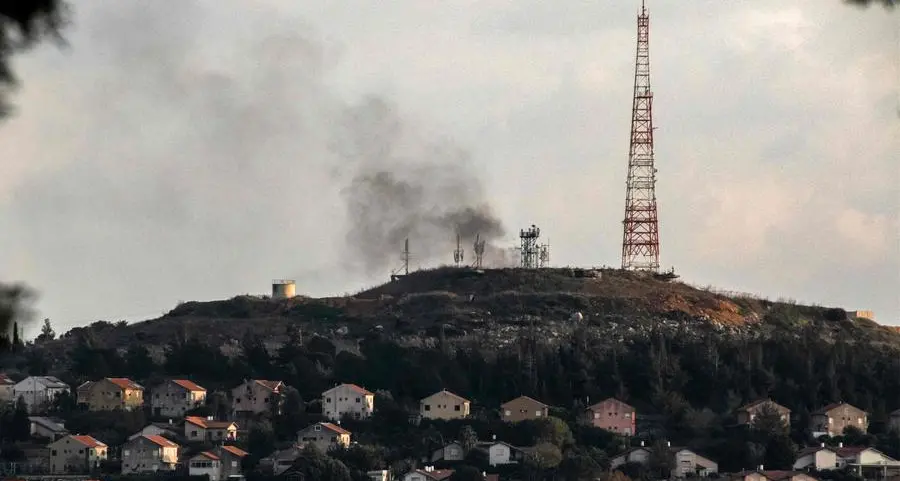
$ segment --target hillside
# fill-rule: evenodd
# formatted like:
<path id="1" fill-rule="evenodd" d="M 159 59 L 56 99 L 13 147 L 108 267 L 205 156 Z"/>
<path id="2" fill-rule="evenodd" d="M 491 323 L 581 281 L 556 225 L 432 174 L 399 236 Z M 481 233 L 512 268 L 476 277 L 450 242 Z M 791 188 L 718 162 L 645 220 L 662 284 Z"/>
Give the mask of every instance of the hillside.
<path id="1" fill-rule="evenodd" d="M 274 299 L 243 295 L 228 300 L 182 303 L 160 318 L 124 326 L 99 323 L 87 328 L 75 329 L 57 343 L 61 348 L 83 333 L 90 332 L 94 342 L 120 349 L 137 340 L 149 346 L 161 347 L 178 337 L 201 336 L 210 343 L 223 344 L 240 339 L 250 329 L 271 347 L 282 344 L 289 326 L 328 337 L 352 350 L 357 340 L 375 332 L 407 345 L 433 344 L 440 338 L 450 342 L 488 350 L 502 347 L 534 333 L 538 339 L 551 343 L 570 338 L 573 332 L 588 332 L 608 340 L 620 340 L 662 330 L 691 336 L 715 333 L 736 338 L 766 338 L 798 335 L 799 330 L 813 330 L 827 343 L 839 338 L 860 342 L 883 344 L 900 348 L 900 332 L 864 319 L 849 319 L 843 310 L 790 304 L 746 297 L 731 297 L 695 288 L 680 282 L 668 282 L 647 274 L 608 269 L 593 271 L 574 269 L 474 269 L 448 267 L 414 272 L 408 276 L 346 297 Z"/>

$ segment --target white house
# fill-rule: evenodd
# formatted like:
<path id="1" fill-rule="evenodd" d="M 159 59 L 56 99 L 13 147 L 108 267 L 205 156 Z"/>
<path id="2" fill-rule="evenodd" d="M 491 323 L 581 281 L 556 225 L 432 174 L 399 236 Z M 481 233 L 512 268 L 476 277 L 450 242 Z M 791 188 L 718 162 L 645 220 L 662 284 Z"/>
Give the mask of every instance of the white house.
<path id="1" fill-rule="evenodd" d="M 232 409 L 234 413 L 247 414 L 245 413 L 256 414 L 266 412 L 271 410 L 274 404 L 281 396 L 284 385 L 281 381 L 259 380 L 249 380 L 231 390 L 232 400 Z"/>
<path id="2" fill-rule="evenodd" d="M 13 395 L 17 401 L 20 397 L 24 401 L 30 414 L 46 410 L 59 394 L 70 392 L 70 387 L 56 377 L 48 376 L 30 376 L 15 384 L 13 388 Z"/>
<path id="3" fill-rule="evenodd" d="M 152 473 L 159 471 L 173 471 L 178 463 L 178 454 L 179 446 L 175 443 L 160 436 L 144 435 L 128 441 L 122 446 L 122 474 Z"/>
<path id="4" fill-rule="evenodd" d="M 327 452 L 333 447 L 349 447 L 351 438 L 351 433 L 337 425 L 330 423 L 321 422 L 312 425 L 298 432 L 297 437 L 297 445 L 302 446 L 309 444 L 316 446 L 321 452 Z"/>
<path id="5" fill-rule="evenodd" d="M 201 476 L 205 475 L 209 476 L 209 481 L 219 481 L 221 470 L 221 461 L 218 456 L 211 452 L 205 451 L 190 458 L 189 463 L 189 476 Z"/>
<path id="6" fill-rule="evenodd" d="M 152 389 L 150 405 L 152 412 L 155 416 L 163 416 L 182 417 L 187 412 L 204 404 L 206 399 L 207 392 L 204 388 L 189 380 L 181 379 L 172 379 Z"/>
<path id="7" fill-rule="evenodd" d="M 194 416 L 185 417 L 184 434 L 187 439 L 191 441 L 215 441 L 236 440 L 238 428 L 236 423 L 229 421 L 215 421 L 212 416 L 205 418 Z"/>
<path id="8" fill-rule="evenodd" d="M 436 469 L 432 466 L 427 466 L 422 469 L 416 469 L 403 476 L 403 481 L 443 481 L 453 476 L 454 470 L 448 469 Z"/>
<path id="9" fill-rule="evenodd" d="M 845 447 L 841 444 L 835 451 L 837 455 L 837 464 L 839 468 L 847 467 L 861 475 L 866 471 L 874 469 L 880 472 L 887 471 L 888 468 L 892 468 L 892 471 L 900 469 L 900 462 L 871 447 Z"/>
<path id="10" fill-rule="evenodd" d="M 610 462 L 610 468 L 613 470 L 622 465 L 629 463 L 634 463 L 645 464 L 649 461 L 650 453 L 650 448 L 645 447 L 641 447 L 633 448 L 614 458 Z"/>
<path id="11" fill-rule="evenodd" d="M 374 393 L 354 384 L 342 384 L 326 391 L 322 395 L 322 411 L 326 418 L 336 421 L 339 421 L 343 416 L 348 415 L 358 419 L 364 419 L 370 417 L 374 410 Z"/>
<path id="12" fill-rule="evenodd" d="M 672 476 L 679 478 L 691 476 L 698 476 L 703 477 L 714 473 L 718 473 L 718 467 L 717 463 L 688 449 L 681 447 L 669 447 L 670 455 L 674 462 L 672 472 Z M 613 470 L 622 465 L 629 463 L 648 464 L 650 457 L 652 448 L 641 446 L 629 450 L 617 457 L 612 459 L 610 465 Z"/>
<path id="13" fill-rule="evenodd" d="M 506 443 L 497 441 L 488 443 L 479 443 L 478 449 L 481 450 L 487 454 L 489 465 L 493 467 L 500 465 L 514 464 L 518 462 L 521 457 L 521 453 L 519 449 Z"/>
<path id="14" fill-rule="evenodd" d="M 431 458 L 431 462 L 444 461 L 452 462 L 455 461 L 461 461 L 465 459 L 465 451 L 459 442 L 451 442 L 443 447 L 434 451 Z"/>
<path id="15" fill-rule="evenodd" d="M 812 447 L 803 449 L 799 452 L 796 460 L 792 467 L 795 470 L 801 470 L 814 469 L 818 471 L 838 469 L 838 459 L 836 451 L 823 445 L 817 447 Z"/>

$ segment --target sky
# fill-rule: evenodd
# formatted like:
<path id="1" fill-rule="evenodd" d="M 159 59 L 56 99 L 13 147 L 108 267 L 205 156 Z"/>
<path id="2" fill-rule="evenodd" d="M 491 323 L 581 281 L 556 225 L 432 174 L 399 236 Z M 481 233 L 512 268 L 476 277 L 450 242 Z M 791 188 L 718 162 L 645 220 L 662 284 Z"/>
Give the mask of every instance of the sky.
<path id="1" fill-rule="evenodd" d="M 620 256 L 638 2 L 510 0 L 289 2 L 281 0 L 160 0 L 152 2 L 78 2 L 64 48 L 46 45 L 15 59 L 22 86 L 15 93 L 16 115 L 0 125 L 0 278 L 35 287 L 37 318 L 50 317 L 58 332 L 97 320 L 154 318 L 182 301 L 221 299 L 244 293 L 269 293 L 272 278 L 295 278 L 298 293 L 319 296 L 351 293 L 386 280 L 402 249 L 382 229 L 391 219 L 364 217 L 351 206 L 377 211 L 382 204 L 360 194 L 356 182 L 365 172 L 390 171 L 419 197 L 403 197 L 416 218 L 445 212 L 445 202 L 489 213 L 505 230 L 490 240 L 499 247 L 516 245 L 518 230 L 535 223 L 550 244 L 552 265 L 618 266 Z M 733 2 L 652 0 L 650 41 L 662 264 L 695 285 L 851 309 L 871 309 L 882 324 L 900 324 L 900 42 L 897 12 L 819 0 Z M 413 268 L 452 262 L 452 239 L 436 241 L 434 229 L 427 248 L 412 238 Z"/>

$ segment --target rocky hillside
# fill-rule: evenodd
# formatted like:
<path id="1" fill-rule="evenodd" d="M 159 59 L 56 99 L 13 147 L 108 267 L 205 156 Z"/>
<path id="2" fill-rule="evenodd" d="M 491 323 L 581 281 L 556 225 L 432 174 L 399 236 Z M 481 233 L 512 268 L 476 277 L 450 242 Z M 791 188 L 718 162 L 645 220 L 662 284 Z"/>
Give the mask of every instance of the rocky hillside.
<path id="1" fill-rule="evenodd" d="M 796 305 L 747 297 L 729 297 L 647 274 L 615 270 L 545 269 L 541 270 L 444 268 L 414 272 L 407 276 L 349 297 L 274 299 L 244 295 L 223 301 L 183 303 L 159 319 L 127 325 L 100 323 L 74 330 L 56 342 L 61 348 L 88 332 L 94 342 L 120 349 L 135 341 L 160 348 L 178 337 L 198 337 L 227 346 L 251 330 L 273 347 L 284 341 L 289 326 L 329 337 L 350 351 L 363 337 L 377 333 L 409 345 L 434 344 L 439 340 L 493 350 L 527 337 L 554 344 L 579 332 L 614 342 L 662 331 L 689 336 L 721 335 L 756 339 L 797 335 L 800 330 L 814 329 L 826 342 L 838 338 L 900 347 L 900 332 L 864 319 L 850 319 L 843 310 Z"/>

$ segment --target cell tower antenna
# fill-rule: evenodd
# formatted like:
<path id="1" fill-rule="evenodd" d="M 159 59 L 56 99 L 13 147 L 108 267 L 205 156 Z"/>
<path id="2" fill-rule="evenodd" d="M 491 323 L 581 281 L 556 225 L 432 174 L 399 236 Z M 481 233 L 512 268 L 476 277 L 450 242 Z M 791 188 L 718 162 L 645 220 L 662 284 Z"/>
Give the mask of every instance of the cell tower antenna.
<path id="1" fill-rule="evenodd" d="M 411 259 L 409 244 L 409 240 L 407 237 L 404 242 L 404 247 L 401 258 L 403 263 L 402 266 L 391 273 L 391 280 L 393 281 L 408 275 L 409 273 L 410 257 Z"/>
<path id="2" fill-rule="evenodd" d="M 480 234 L 476 234 L 473 248 L 475 256 L 474 267 L 478 269 L 482 268 L 483 261 L 483 257 L 485 249 L 486 242 L 480 238 Z"/>
<path id="3" fill-rule="evenodd" d="M 642 0 L 642 10 L 637 19 L 637 41 L 631 131 L 626 189 L 625 216 L 623 223 L 622 268 L 626 269 L 659 272 L 659 246 L 657 204 L 655 193 L 656 172 L 654 161 L 654 131 L 652 119 L 652 102 L 653 96 L 650 85 L 649 31 L 649 16 Z"/>
<path id="4" fill-rule="evenodd" d="M 540 263 L 541 253 L 541 247 L 538 243 L 538 239 L 540 235 L 540 229 L 533 225 L 528 229 L 520 230 L 520 239 L 521 243 L 520 250 L 520 267 L 530 269 L 541 267 Z"/>
<path id="5" fill-rule="evenodd" d="M 464 251 L 461 246 L 459 233 L 457 231 L 456 238 L 456 248 L 454 252 L 454 260 L 456 264 L 458 268 L 463 261 L 464 257 Z"/>

